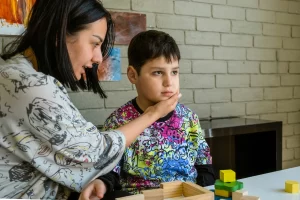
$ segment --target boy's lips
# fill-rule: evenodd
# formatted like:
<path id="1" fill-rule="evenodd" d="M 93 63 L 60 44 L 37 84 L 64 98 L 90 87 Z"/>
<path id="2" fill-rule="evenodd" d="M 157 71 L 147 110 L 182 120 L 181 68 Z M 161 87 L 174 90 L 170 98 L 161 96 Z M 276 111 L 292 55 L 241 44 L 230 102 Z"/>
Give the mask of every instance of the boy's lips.
<path id="1" fill-rule="evenodd" d="M 173 92 L 171 91 L 166 91 L 161 93 L 165 96 L 172 96 L 173 94 Z"/>

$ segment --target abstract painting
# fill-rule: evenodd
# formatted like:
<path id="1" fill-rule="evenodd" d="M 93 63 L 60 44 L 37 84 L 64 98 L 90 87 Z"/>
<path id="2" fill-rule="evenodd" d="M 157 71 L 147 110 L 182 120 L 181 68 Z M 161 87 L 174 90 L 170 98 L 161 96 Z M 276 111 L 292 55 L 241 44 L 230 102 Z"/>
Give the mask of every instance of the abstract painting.
<path id="1" fill-rule="evenodd" d="M 133 13 L 119 12 L 110 12 L 112 16 L 112 18 L 115 24 L 116 37 L 115 44 L 122 45 L 128 45 L 131 39 L 138 33 L 146 30 L 146 15 L 144 14 Z"/>
<path id="2" fill-rule="evenodd" d="M 24 30 L 24 22 L 25 24 L 29 13 L 29 12 L 36 0 L 1 0 L 0 13 L 0 34 L 3 35 L 20 35 Z"/>
<path id="3" fill-rule="evenodd" d="M 98 68 L 98 77 L 100 81 L 120 81 L 121 79 L 121 63 L 120 48 L 113 48 L 108 58 L 102 62 Z"/>

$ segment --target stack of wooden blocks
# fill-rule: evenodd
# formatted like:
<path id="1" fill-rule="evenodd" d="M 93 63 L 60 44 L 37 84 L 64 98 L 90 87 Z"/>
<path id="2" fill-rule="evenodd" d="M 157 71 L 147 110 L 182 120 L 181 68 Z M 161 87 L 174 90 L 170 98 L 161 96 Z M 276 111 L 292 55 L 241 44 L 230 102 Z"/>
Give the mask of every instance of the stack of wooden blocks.
<path id="1" fill-rule="evenodd" d="M 220 179 L 216 180 L 215 185 L 215 195 L 218 196 L 228 198 L 228 197 L 232 197 L 232 200 L 260 200 L 260 198 L 258 197 L 253 196 L 249 196 L 247 191 L 243 190 L 243 183 L 238 181 L 236 181 L 236 173 L 232 170 L 220 170 Z"/>

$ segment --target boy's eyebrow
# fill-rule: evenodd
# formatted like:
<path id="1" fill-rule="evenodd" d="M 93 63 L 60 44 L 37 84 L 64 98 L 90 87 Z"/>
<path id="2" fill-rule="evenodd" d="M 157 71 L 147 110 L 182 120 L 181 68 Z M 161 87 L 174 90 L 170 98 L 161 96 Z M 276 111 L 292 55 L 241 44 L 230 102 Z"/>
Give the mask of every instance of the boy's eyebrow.
<path id="1" fill-rule="evenodd" d="M 99 39 L 101 43 L 102 41 L 103 43 L 103 40 L 100 36 L 96 35 L 92 35 L 95 37 Z"/>
<path id="2" fill-rule="evenodd" d="M 163 70 L 166 68 L 162 67 L 154 67 L 151 69 L 156 69 Z M 175 70 L 173 69 L 179 69 L 179 66 L 174 67 L 171 69 Z"/>

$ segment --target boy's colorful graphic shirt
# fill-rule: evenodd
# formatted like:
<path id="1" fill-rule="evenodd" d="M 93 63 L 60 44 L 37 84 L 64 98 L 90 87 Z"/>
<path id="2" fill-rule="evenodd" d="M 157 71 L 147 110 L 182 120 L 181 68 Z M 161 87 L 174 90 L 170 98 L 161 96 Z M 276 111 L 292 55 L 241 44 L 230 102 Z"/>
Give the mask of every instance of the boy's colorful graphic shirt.
<path id="1" fill-rule="evenodd" d="M 166 182 L 178 180 L 196 182 L 197 172 L 194 165 L 212 164 L 212 160 L 209 147 L 205 140 L 200 127 L 198 116 L 185 106 L 178 103 L 174 111 L 154 123 L 143 132 L 137 139 L 137 140 L 126 149 L 122 159 L 114 171 L 120 174 L 121 178 L 121 183 L 124 190 L 133 193 L 137 193 L 145 189 L 159 187 L 160 182 Z M 104 125 L 104 130 L 115 129 L 133 120 L 144 112 L 138 106 L 135 99 L 133 99 L 112 113 L 106 121 Z"/>

